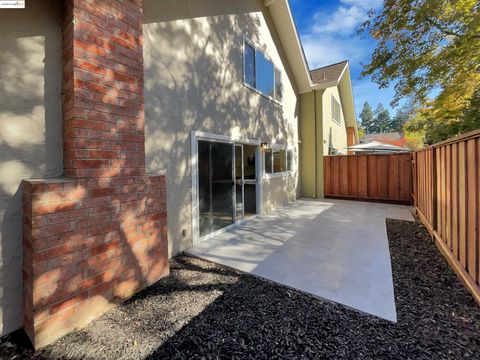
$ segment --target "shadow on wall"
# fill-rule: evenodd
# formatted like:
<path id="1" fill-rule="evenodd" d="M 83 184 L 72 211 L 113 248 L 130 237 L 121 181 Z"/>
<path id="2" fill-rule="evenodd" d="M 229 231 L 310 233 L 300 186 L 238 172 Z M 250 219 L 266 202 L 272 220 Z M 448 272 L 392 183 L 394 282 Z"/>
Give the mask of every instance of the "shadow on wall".
<path id="1" fill-rule="evenodd" d="M 295 124 L 285 116 L 284 108 L 246 88 L 243 84 L 243 36 L 257 43 L 264 44 L 261 33 L 272 32 L 277 45 L 279 42 L 270 19 L 266 17 L 267 28 L 262 19 L 269 12 L 263 6 L 263 2 L 255 0 L 241 1 L 234 0 L 212 1 L 189 0 L 185 1 L 165 0 L 160 8 L 155 0 L 145 0 L 144 4 L 146 147 L 146 165 L 149 172 L 155 174 L 167 173 L 168 205 L 169 253 L 174 254 L 191 246 L 191 204 L 190 131 L 195 130 L 249 139 L 264 139 L 270 142 L 286 143 L 295 136 Z M 266 53 L 277 53 L 273 42 L 266 44 Z M 298 118 L 296 107 L 291 114 Z M 288 68 L 286 76 L 293 79 Z M 185 228 L 187 236 L 181 235 Z"/>
<path id="2" fill-rule="evenodd" d="M 21 303 L 22 299 L 22 192 L 19 187 L 22 178 L 43 177 L 57 177 L 62 175 L 63 168 L 62 151 L 61 78 L 61 52 L 60 1 L 48 0 L 28 0 L 24 10 L 1 10 L 0 15 L 0 84 L 0 241 L 1 245 L 0 284 L 0 335 L 7 333 L 20 327 L 22 323 Z"/>

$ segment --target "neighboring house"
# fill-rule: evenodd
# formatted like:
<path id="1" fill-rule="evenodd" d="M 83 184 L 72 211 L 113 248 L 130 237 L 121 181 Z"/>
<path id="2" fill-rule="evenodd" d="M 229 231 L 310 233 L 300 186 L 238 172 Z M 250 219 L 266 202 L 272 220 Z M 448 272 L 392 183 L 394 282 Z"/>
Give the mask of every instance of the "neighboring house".
<path id="1" fill-rule="evenodd" d="M 301 164 L 301 195 L 307 197 L 319 198 L 323 197 L 323 156 L 349 153 L 347 147 L 359 142 L 354 100 L 349 65 L 347 60 L 342 62 L 317 69 L 311 71 L 312 85 L 311 90 L 301 95 L 301 123 L 300 128 L 301 150 L 300 154 Z"/>
<path id="2" fill-rule="evenodd" d="M 309 72 L 287 0 L 137 0 L 121 1 L 65 0 L 28 0 L 25 9 L 0 10 L 0 62 L 0 208 L 1 243 L 0 302 L 0 334 L 9 333 L 23 324 L 35 345 L 43 346 L 76 327 L 81 327 L 116 303 L 169 273 L 167 259 L 211 235 L 249 217 L 268 212 L 301 196 L 322 197 L 323 156 L 334 150 L 343 153 L 348 145 L 358 141 L 349 68 L 347 62 Z M 22 252 L 24 285 L 22 291 Z"/>
<path id="3" fill-rule="evenodd" d="M 406 140 L 403 132 L 391 132 L 387 133 L 383 133 L 367 134 L 360 140 L 364 143 L 369 143 L 375 141 L 386 144 L 388 144 L 402 147 L 406 145 Z"/>

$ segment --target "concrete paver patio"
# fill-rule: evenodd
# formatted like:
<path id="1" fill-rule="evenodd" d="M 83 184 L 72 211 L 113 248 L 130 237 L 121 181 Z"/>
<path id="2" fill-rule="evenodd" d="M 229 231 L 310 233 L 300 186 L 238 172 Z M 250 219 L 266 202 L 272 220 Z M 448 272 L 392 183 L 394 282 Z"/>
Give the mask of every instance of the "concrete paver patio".
<path id="1" fill-rule="evenodd" d="M 385 220 L 389 218 L 414 221 L 406 206 L 327 199 L 320 201 L 301 199 L 264 216 L 255 218 L 202 242 L 186 252 L 191 255 L 225 265 L 350 307 L 392 321 L 396 321 L 396 312 L 390 258 Z"/>

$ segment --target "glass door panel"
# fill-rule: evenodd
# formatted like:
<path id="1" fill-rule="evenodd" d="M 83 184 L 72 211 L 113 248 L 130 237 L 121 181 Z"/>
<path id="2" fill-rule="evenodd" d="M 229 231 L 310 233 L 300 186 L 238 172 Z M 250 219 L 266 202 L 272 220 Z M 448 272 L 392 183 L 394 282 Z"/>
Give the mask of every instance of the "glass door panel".
<path id="1" fill-rule="evenodd" d="M 233 211 L 234 187 L 234 174 L 233 144 L 219 143 L 211 143 L 211 182 L 212 190 L 211 194 L 212 210 L 212 225 L 211 232 L 221 229 L 229 225 L 233 224 L 234 220 Z"/>
<path id="2" fill-rule="evenodd" d="M 199 187 L 199 223 L 200 237 L 204 236 L 230 225 L 234 223 L 233 206 L 234 195 L 233 154 L 233 145 L 231 144 L 210 142 L 206 141 L 198 141 L 198 165 Z"/>
<path id="3" fill-rule="evenodd" d="M 244 217 L 248 217 L 257 214 L 256 201 L 256 194 L 257 190 L 256 185 L 257 181 L 256 180 L 256 158 L 257 150 L 256 146 L 244 145 L 243 149 L 244 155 L 244 184 L 243 191 L 244 207 L 243 205 L 244 213 Z"/>
<path id="4" fill-rule="evenodd" d="M 235 200 L 236 198 L 235 207 L 235 213 L 236 221 L 244 219 L 244 174 L 243 151 L 243 145 L 235 145 Z"/>

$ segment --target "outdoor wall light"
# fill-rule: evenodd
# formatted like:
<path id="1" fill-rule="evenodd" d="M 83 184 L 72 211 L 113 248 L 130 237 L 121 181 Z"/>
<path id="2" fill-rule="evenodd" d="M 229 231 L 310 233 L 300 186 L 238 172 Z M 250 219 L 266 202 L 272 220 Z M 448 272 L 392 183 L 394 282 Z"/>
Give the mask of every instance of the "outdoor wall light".
<path id="1" fill-rule="evenodd" d="M 264 153 L 271 151 L 270 150 L 269 144 L 266 142 L 262 142 L 260 145 L 261 151 Z"/>

